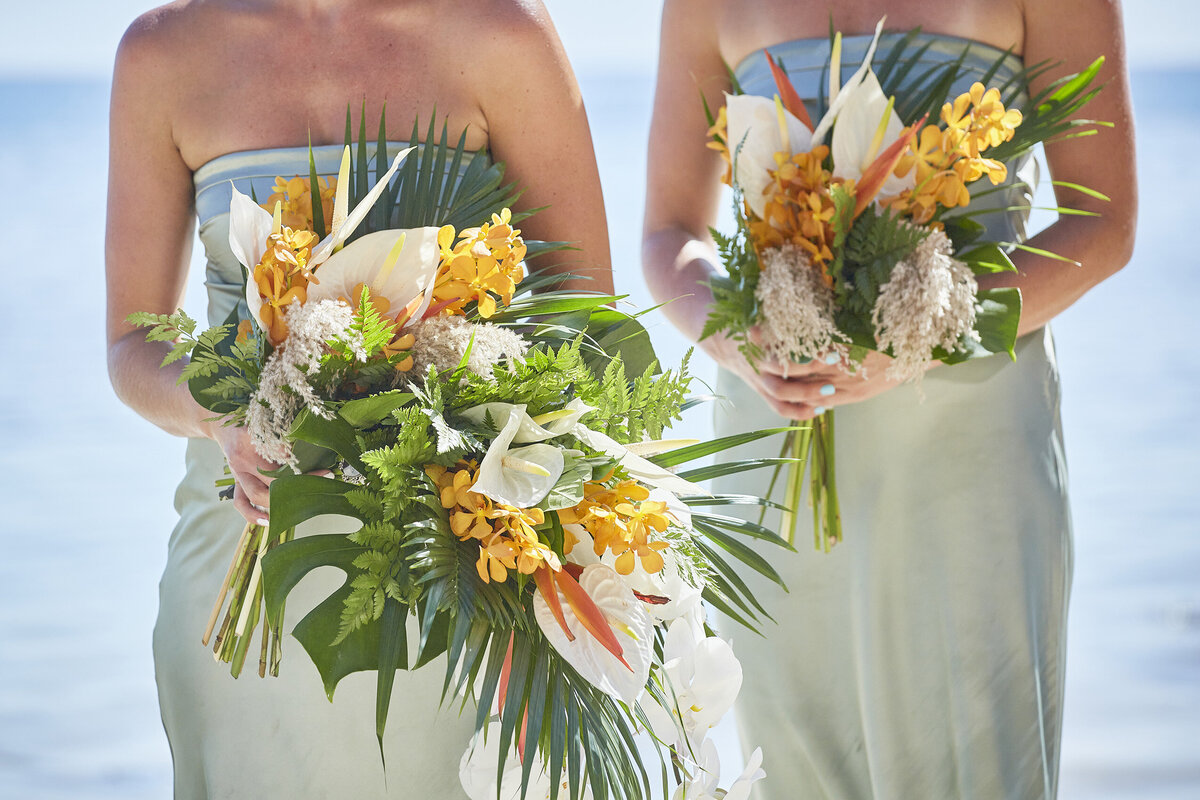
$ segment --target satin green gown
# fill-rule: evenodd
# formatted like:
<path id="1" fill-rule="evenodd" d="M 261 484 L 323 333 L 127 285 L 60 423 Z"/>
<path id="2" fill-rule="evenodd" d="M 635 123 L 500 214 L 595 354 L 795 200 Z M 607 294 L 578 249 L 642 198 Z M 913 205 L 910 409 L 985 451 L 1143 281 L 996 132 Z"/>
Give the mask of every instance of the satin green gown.
<path id="1" fill-rule="evenodd" d="M 252 658 L 238 680 L 199 642 L 244 523 L 230 502 L 219 502 L 214 482 L 223 475 L 224 457 L 212 440 L 192 440 L 187 445 L 186 474 L 174 498 L 180 519 L 170 538 L 167 563 L 160 585 L 160 608 L 154 635 L 155 667 L 162 717 L 172 750 L 176 800 L 276 798 L 280 800 L 373 800 L 377 798 L 462 798 L 457 766 L 473 731 L 472 719 L 459 716 L 454 705 L 438 711 L 445 661 L 436 661 L 417 671 L 397 673 L 385 740 L 386 774 L 375 735 L 375 673 L 357 673 L 340 682 L 332 703 L 327 699 L 316 669 L 296 639 L 286 638 L 279 678 L 259 678 Z M 246 317 L 242 269 L 228 248 L 230 182 L 264 200 L 271 194 L 275 176 L 308 175 L 307 147 L 233 153 L 217 158 L 197 170 L 194 176 L 200 237 L 207 256 L 208 322 L 219 325 L 237 305 Z M 343 574 L 329 567 L 308 575 L 288 598 L 285 623 L 288 629 L 343 582 Z M 354 522 L 343 518 L 322 518 L 299 528 L 297 535 L 338 530 L 354 530 Z M 336 175 L 342 147 L 316 147 L 318 172 Z"/>
<path id="2" fill-rule="evenodd" d="M 920 387 L 904 385 L 864 402 L 836 409 L 836 469 L 845 540 L 828 555 L 814 550 L 810 515 L 800 514 L 796 556 L 770 545 L 761 549 L 782 572 L 788 593 L 760 579 L 752 584 L 776 622 L 763 626 L 764 639 L 722 619 L 746 674 L 736 713 L 745 748 L 763 747 L 767 777 L 753 790 L 759 800 L 940 800 L 951 798 L 1046 800 L 1056 794 L 1062 712 L 1066 616 L 1072 556 L 1066 473 L 1059 416 L 1059 381 L 1050 333 L 1041 329 L 1020 339 L 1015 364 L 1003 355 L 929 371 Z M 721 373 L 717 391 L 730 401 L 715 416 L 718 436 L 785 422 L 733 374 Z M 814 98 L 830 56 L 825 39 L 792 41 L 774 47 L 802 97 Z M 952 36 L 920 36 L 913 47 L 929 44 L 924 64 L 957 59 L 970 43 L 964 64 L 973 71 L 951 94 L 964 92 L 1002 52 Z M 1027 204 L 1036 172 L 1030 160 L 1010 165 L 1010 189 L 979 200 L 999 207 Z M 777 90 L 761 51 L 735 68 L 745 93 L 770 96 Z M 981 217 L 992 237 L 1011 242 L 1023 239 L 1025 212 L 999 212 Z M 766 491 L 766 470 L 720 479 L 718 491 L 757 494 Z M 843 49 L 844 79 L 860 64 L 870 37 L 847 37 Z M 732 457 L 777 456 L 779 444 L 774 438 L 740 448 Z M 990 84 L 1003 84 L 1022 64 L 1010 56 Z M 897 39 L 885 34 L 878 51 L 885 54 Z"/>

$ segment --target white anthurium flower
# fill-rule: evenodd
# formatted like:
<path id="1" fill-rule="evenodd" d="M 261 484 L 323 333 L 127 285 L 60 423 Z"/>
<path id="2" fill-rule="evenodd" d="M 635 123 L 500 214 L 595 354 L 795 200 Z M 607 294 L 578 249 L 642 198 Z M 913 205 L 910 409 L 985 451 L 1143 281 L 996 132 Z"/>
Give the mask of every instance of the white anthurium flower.
<path id="1" fill-rule="evenodd" d="M 600 563 L 594 563 L 583 568 L 578 582 L 599 609 L 621 645 L 626 666 L 592 635 L 574 613 L 566 596 L 556 588 L 567 626 L 574 638 L 569 640 L 540 591 L 533 594 L 535 618 L 546 637 L 564 659 L 597 689 L 632 706 L 642 692 L 648 679 L 653 647 L 653 621 L 620 575 L 612 568 Z"/>
<path id="2" fill-rule="evenodd" d="M 501 424 L 514 409 L 520 408 L 521 421 L 512 443 L 522 444 L 542 442 L 560 435 L 571 433 L 580 417 L 593 409 L 578 399 L 573 399 L 563 410 L 542 415 L 535 419 L 527 414 L 524 406 L 498 402 L 485 403 L 457 413 L 476 424 L 482 424 L 490 414 L 493 424 Z"/>
<path id="3" fill-rule="evenodd" d="M 886 20 L 886 16 L 877 23 L 872 41 L 859 68 L 838 91 L 831 79 L 831 95 L 828 109 L 815 128 L 812 135 L 812 146 L 821 145 L 826 135 L 837 120 L 843 109 L 854 97 L 856 88 L 871 70 L 871 63 Z M 830 75 L 840 75 L 841 68 L 840 46 L 835 46 L 831 59 Z"/>
<path id="4" fill-rule="evenodd" d="M 864 171 L 880 153 L 899 138 L 905 127 L 893 108 L 893 101 L 886 97 L 875 74 L 868 70 L 864 78 L 853 87 L 842 91 L 849 96 L 833 130 L 831 145 L 834 175 L 846 179 L 860 180 Z M 895 195 L 915 185 L 915 176 L 911 173 L 900 178 L 890 174 L 879 191 L 884 195 Z"/>
<path id="5" fill-rule="evenodd" d="M 407 148 L 398 153 L 389 169 L 356 207 L 352 212 L 347 213 L 348 197 L 343 191 L 349 189 L 350 152 L 348 146 L 343 154 L 335 196 L 333 218 L 330 222 L 328 235 L 313 248 L 307 267 L 312 272 L 332 256 L 361 223 L 387 186 L 403 160 L 414 148 Z M 273 229 L 273 215 L 257 205 L 253 200 L 232 186 L 229 221 L 229 243 L 231 250 L 240 263 L 252 274 L 266 250 L 267 239 Z M 254 318 L 258 319 L 262 304 L 254 279 L 247 280 L 247 303 Z"/>
<path id="6" fill-rule="evenodd" d="M 666 598 L 666 602 L 651 602 L 641 600 L 646 611 L 655 621 L 661 623 L 670 622 L 686 615 L 691 615 L 701 608 L 702 583 L 698 588 L 685 580 L 679 570 L 678 555 L 672 547 L 660 552 L 664 562 L 663 568 L 657 573 L 647 572 L 643 567 L 640 559 L 635 560 L 632 572 L 619 576 L 633 592 L 650 598 Z M 577 538 L 578 542 L 567 556 L 566 561 L 586 567 L 591 564 L 602 564 L 614 569 L 617 557 L 611 551 L 607 551 L 601 556 L 595 555 L 593 538 L 581 525 L 569 524 L 563 527 Z M 650 499 L 656 499 L 653 492 Z"/>
<path id="7" fill-rule="evenodd" d="M 812 132 L 806 125 L 771 98 L 751 95 L 730 95 L 726 94 L 727 145 L 734 160 L 733 180 L 742 191 L 746 201 L 756 216 L 763 217 L 766 203 L 765 192 L 771 182 L 770 172 L 776 168 L 775 155 L 779 152 L 790 154 L 805 152 L 812 148 Z"/>
<path id="8" fill-rule="evenodd" d="M 703 488 L 633 453 L 627 448 L 606 435 L 590 429 L 581 424 L 576 424 L 571 432 L 586 445 L 615 459 L 630 476 L 650 486 L 660 488 L 677 495 L 697 495 L 708 494 Z"/>
<path id="9" fill-rule="evenodd" d="M 657 738 L 676 745 L 681 751 L 696 750 L 709 732 L 732 707 L 742 685 L 742 668 L 729 643 L 718 637 L 698 636 L 691 619 L 680 618 L 670 624 L 665 635 L 663 658 L 663 673 L 666 680 L 668 699 L 674 699 L 674 708 L 664 708 L 654 703 L 642 703 Z"/>
<path id="10" fill-rule="evenodd" d="M 564 471 L 565 461 L 561 448 L 545 444 L 533 444 L 517 448 L 510 448 L 524 419 L 528 419 L 524 405 L 508 406 L 506 417 L 498 417 L 493 413 L 493 421 L 502 426 L 480 464 L 477 480 L 470 488 L 498 503 L 520 508 L 529 508 L 535 506 L 548 495 Z M 500 407 L 508 404 L 492 404 Z"/>
<path id="11" fill-rule="evenodd" d="M 751 785 L 765 777 L 765 771 L 761 769 L 762 759 L 761 748 L 756 748 L 747 763 L 745 770 L 734 782 L 727 791 L 722 794 L 718 788 L 720 769 L 719 755 L 715 743 L 711 740 L 705 740 L 699 754 L 699 761 L 688 780 L 679 786 L 671 800 L 749 800 Z"/>
<path id="12" fill-rule="evenodd" d="M 396 314 L 407 308 L 410 312 L 405 326 L 419 321 L 429 305 L 439 262 L 436 227 L 425 227 L 413 229 L 380 231 L 366 235 L 333 254 L 321 265 L 317 275 L 318 283 L 310 283 L 307 290 L 308 301 L 347 299 L 356 307 L 360 298 L 355 295 L 355 287 L 362 283 L 368 288 L 372 297 L 386 298 L 390 304 L 389 313 Z"/>
<path id="13" fill-rule="evenodd" d="M 514 743 L 507 755 L 500 779 L 500 788 L 497 792 L 497 767 L 499 759 L 499 734 L 488 737 L 483 733 L 477 733 L 460 761 L 460 782 L 468 798 L 474 800 L 521 800 L 521 787 L 522 765 Z M 551 782 L 544 764 L 531 746 L 527 756 L 538 760 L 532 765 L 529 786 L 525 796 L 526 800 L 549 800 L 551 793 Z M 593 797 L 590 788 L 584 788 L 583 799 L 589 800 Z M 565 796 L 566 785 L 560 787 L 559 797 Z M 561 780 L 567 781 L 565 773 Z"/>

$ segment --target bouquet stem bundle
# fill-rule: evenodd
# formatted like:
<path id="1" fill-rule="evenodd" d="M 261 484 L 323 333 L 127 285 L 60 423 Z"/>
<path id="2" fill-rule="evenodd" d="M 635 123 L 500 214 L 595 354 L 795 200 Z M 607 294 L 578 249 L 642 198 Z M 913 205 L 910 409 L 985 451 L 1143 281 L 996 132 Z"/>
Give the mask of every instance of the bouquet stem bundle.
<path id="1" fill-rule="evenodd" d="M 207 646 L 212 640 L 215 660 L 231 664 L 231 673 L 235 678 L 239 676 L 252 643 L 258 622 L 263 616 L 264 591 L 262 577 L 262 560 L 273 548 L 293 539 L 294 529 L 285 530 L 280 536 L 271 537 L 267 527 L 247 523 L 240 537 L 210 616 L 201 644 Z M 264 625 L 262 631 L 258 673 L 260 677 L 277 676 L 282 655 L 280 631 L 274 626 Z M 218 630 L 217 623 L 223 608 L 226 612 Z"/>

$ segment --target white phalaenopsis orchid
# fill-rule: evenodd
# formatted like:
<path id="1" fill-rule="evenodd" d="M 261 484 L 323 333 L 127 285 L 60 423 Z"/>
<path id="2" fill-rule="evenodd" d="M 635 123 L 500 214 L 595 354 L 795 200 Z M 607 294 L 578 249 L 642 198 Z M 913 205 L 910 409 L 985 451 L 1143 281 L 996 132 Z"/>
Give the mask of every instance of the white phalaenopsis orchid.
<path id="1" fill-rule="evenodd" d="M 765 192 L 771 182 L 769 173 L 777 168 L 775 157 L 777 152 L 792 153 L 806 152 L 812 147 L 812 131 L 802 122 L 773 99 L 750 95 L 726 95 L 726 143 L 733 158 L 733 181 L 742 191 L 746 202 L 757 216 L 763 217 L 766 203 Z"/>
<path id="2" fill-rule="evenodd" d="M 684 752 L 698 748 L 709 732 L 732 707 L 742 684 L 742 669 L 729 644 L 718 637 L 704 637 L 688 619 L 682 618 L 671 623 L 664 637 L 663 670 L 668 700 L 673 701 L 673 707 L 665 708 L 650 702 L 642 704 L 657 737 Z"/>
<path id="3" fill-rule="evenodd" d="M 671 800 L 748 800 L 752 784 L 765 777 L 765 771 L 761 769 L 762 753 L 760 747 L 754 750 L 743 772 L 723 795 L 718 788 L 720 772 L 719 755 L 715 744 L 710 740 L 705 740 L 700 750 L 699 764 L 694 767 L 692 776 L 678 787 Z"/>
<path id="4" fill-rule="evenodd" d="M 602 564 L 593 564 L 584 568 L 577 582 L 596 605 L 616 636 L 623 652 L 624 664 L 589 632 L 573 611 L 566 596 L 556 588 L 567 626 L 574 638 L 568 638 L 541 592 L 533 594 L 535 618 L 548 641 L 575 670 L 599 690 L 632 706 L 642 692 L 648 679 L 653 647 L 653 621 L 620 575 L 612 568 Z"/>
<path id="5" fill-rule="evenodd" d="M 499 759 L 499 735 L 487 737 L 481 732 L 476 734 L 460 761 L 460 782 L 468 798 L 474 800 L 521 800 L 521 780 L 523 767 L 514 744 L 507 755 L 500 779 L 500 789 L 497 793 L 497 767 Z M 539 758 L 532 766 L 529 785 L 524 797 L 528 800 L 549 800 L 551 793 L 551 783 L 544 765 Z M 593 797 L 590 788 L 584 787 L 583 800 L 589 800 Z M 531 747 L 526 758 L 537 758 L 536 752 Z M 566 797 L 565 787 L 561 787 L 558 797 Z"/>
<path id="6" fill-rule="evenodd" d="M 466 418 L 482 422 L 490 414 L 492 421 L 501 427 L 480 464 L 477 479 L 470 488 L 498 503 L 518 508 L 532 508 L 547 496 L 562 475 L 565 465 L 563 450 L 552 445 L 537 443 L 515 448 L 511 447 L 521 430 L 528 432 L 539 427 L 529 416 L 524 405 L 493 403 L 462 413 Z"/>
<path id="7" fill-rule="evenodd" d="M 229 245 L 235 257 L 251 273 L 247 285 L 246 299 L 252 315 L 261 322 L 260 312 L 262 304 L 253 275 L 254 268 L 260 263 L 266 250 L 267 240 L 274 228 L 274 217 L 233 185 L 229 219 Z M 387 186 L 403 160 L 415 148 L 409 147 L 397 154 L 390 168 L 352 211 L 347 212 L 350 162 L 350 151 L 348 146 L 343 154 L 334 201 L 334 211 L 327 236 L 313 248 L 307 265 L 308 271 L 314 271 L 334 255 L 364 219 Z"/>
<path id="8" fill-rule="evenodd" d="M 684 616 L 693 614 L 699 610 L 704 582 L 697 580 L 698 586 L 686 581 L 680 572 L 678 551 L 673 547 L 662 550 L 663 568 L 657 572 L 652 573 L 645 571 L 640 559 L 635 559 L 630 573 L 620 577 L 631 590 L 646 597 L 657 598 L 654 602 L 643 602 L 646 612 L 659 623 L 670 622 Z M 609 550 L 599 557 L 594 550 L 594 539 L 582 525 L 568 524 L 563 527 L 579 540 L 565 559 L 569 562 L 585 567 L 593 564 L 603 564 L 614 569 L 618 558 Z M 669 496 L 674 503 L 680 505 L 673 495 L 656 489 L 651 491 L 650 500 L 664 500 Z M 669 510 L 674 511 L 668 501 Z"/>

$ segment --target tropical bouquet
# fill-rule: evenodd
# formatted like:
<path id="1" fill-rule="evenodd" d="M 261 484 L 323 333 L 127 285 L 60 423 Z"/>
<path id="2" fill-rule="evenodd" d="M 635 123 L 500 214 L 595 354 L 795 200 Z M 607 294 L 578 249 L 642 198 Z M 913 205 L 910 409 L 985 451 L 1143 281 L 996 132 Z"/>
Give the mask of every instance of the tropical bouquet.
<path id="1" fill-rule="evenodd" d="M 1015 209 L 973 203 L 977 198 L 1006 190 L 1007 162 L 1041 143 L 1094 133 L 1099 123 L 1072 118 L 1099 91 L 1093 84 L 1103 59 L 1023 100 L 1026 85 L 1055 65 L 1035 64 L 1000 81 L 997 77 L 1009 54 L 1002 54 L 966 92 L 945 103 L 952 87 L 964 77 L 968 44 L 959 59 L 927 66 L 922 59 L 930 43 L 917 44 L 918 29 L 900 38 L 875 71 L 871 66 L 883 27 L 881 20 L 860 67 L 841 85 L 841 34 L 832 32 L 828 87 L 815 101 L 821 114 L 815 125 L 783 65 L 764 50 L 779 93 L 770 98 L 744 94 L 736 82 L 716 115 L 708 108 L 710 146 L 722 154 L 728 166 L 724 180 L 733 187 L 737 229 L 731 236 L 712 231 L 726 272 L 711 281 L 714 303 L 702 337 L 722 333 L 735 340 L 752 365 L 766 358 L 798 365 L 820 360 L 854 373 L 869 350 L 891 356 L 888 378 L 917 382 L 933 360 L 949 364 L 998 353 L 1013 355 L 1022 299 L 1017 288 L 980 288 L 976 276 L 1015 269 L 1008 255 L 1013 247 L 1068 260 L 1018 242 L 990 241 L 978 216 Z M 835 476 L 833 413 L 828 411 L 788 433 L 783 452 L 794 457 L 783 506 L 796 509 L 808 471 L 816 546 L 827 550 L 842 537 Z M 788 540 L 792 540 L 796 516 L 789 510 L 782 521 Z M 1101 197 L 1085 187 L 1057 181 L 1056 185 Z M 986 176 L 992 187 L 974 186 Z M 1058 213 L 1086 213 L 1058 207 Z"/>
<path id="2" fill-rule="evenodd" d="M 331 701 L 339 680 L 355 671 L 377 671 L 376 728 L 381 747 L 397 669 L 417 669 L 444 655 L 443 703 L 474 703 L 477 734 L 461 760 L 462 783 L 470 797 L 646 798 L 652 784 L 633 735 L 648 730 L 659 755 L 664 796 L 673 772 L 679 797 L 715 797 L 718 763 L 708 731 L 733 704 L 742 671 L 728 644 L 705 627 L 702 600 L 750 626 L 762 610 L 732 564 L 737 561 L 779 582 L 772 564 L 745 543 L 748 538 L 780 541 L 770 530 L 705 508 L 767 501 L 755 497 L 707 494 L 696 481 L 761 465 L 754 461 L 672 469 L 780 430 L 700 442 L 662 439 L 665 428 L 689 405 L 687 364 L 662 373 L 638 318 L 612 307 L 619 297 L 554 289 L 562 277 L 526 265 L 562 245 L 523 240 L 502 166 L 436 137 L 432 123 L 419 154 L 403 151 L 388 165 L 382 119 L 372 181 L 363 122 L 355 145 L 347 143 L 337 180 L 320 177 L 311 158 L 308 178 L 279 176 L 276 193 L 262 205 L 233 188 L 229 245 L 246 269 L 247 316 L 199 333 L 187 315 L 132 314 L 152 340 L 175 342 L 166 363 L 190 356 L 181 376 L 199 402 L 228 424 L 245 426 L 262 457 L 285 465 L 270 485 L 270 524 L 245 526 L 203 639 L 235 674 L 257 653 L 260 675 L 279 673 L 288 592 L 311 570 L 330 565 L 346 573 L 345 583 L 296 623 L 293 633 L 317 667 Z M 329 513 L 359 520 L 353 533 L 295 535 L 298 524 Z M 743 796 L 761 773 L 757 754 L 727 797 Z"/>

